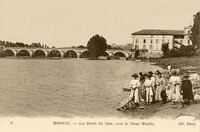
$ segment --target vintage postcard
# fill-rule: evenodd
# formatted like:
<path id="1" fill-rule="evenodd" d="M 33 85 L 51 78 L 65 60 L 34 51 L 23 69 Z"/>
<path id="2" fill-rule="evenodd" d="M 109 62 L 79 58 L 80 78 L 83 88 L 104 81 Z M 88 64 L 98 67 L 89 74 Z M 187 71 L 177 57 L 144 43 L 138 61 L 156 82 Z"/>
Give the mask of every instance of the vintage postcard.
<path id="1" fill-rule="evenodd" d="M 200 132 L 200 11 L 200 0 L 94 0 L 0 0 L 0 131 L 110 131 L 184 131 Z"/>

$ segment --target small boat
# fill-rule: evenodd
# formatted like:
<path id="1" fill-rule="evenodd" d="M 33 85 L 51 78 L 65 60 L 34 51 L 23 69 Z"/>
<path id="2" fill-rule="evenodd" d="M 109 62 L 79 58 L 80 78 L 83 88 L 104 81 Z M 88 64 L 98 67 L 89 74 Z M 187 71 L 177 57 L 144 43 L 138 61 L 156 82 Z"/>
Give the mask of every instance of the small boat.
<path id="1" fill-rule="evenodd" d="M 124 92 L 125 91 L 131 91 L 131 89 L 129 88 L 122 88 Z"/>
<path id="2" fill-rule="evenodd" d="M 136 62 L 140 62 L 142 60 L 135 60 Z"/>

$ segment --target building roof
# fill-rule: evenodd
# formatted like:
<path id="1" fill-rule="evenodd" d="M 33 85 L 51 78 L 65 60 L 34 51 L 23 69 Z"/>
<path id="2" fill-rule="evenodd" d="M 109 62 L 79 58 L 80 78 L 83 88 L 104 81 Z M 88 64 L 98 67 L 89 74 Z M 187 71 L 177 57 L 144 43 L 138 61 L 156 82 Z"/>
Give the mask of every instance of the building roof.
<path id="1" fill-rule="evenodd" d="M 143 29 L 145 30 L 141 30 L 137 32 L 131 34 L 134 35 L 184 35 L 184 30 L 167 30 L 153 29 Z"/>

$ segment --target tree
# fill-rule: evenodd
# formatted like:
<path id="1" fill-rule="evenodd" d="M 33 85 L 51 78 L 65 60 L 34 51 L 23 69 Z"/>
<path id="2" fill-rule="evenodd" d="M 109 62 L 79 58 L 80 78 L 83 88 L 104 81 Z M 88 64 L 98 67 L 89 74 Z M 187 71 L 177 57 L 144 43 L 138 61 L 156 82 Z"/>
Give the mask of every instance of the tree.
<path id="1" fill-rule="evenodd" d="M 169 50 L 169 43 L 163 43 L 162 45 L 162 49 L 164 56 Z"/>
<path id="2" fill-rule="evenodd" d="M 135 50 L 135 54 L 134 58 L 138 58 L 139 54 L 140 56 L 139 50 Z"/>
<path id="3" fill-rule="evenodd" d="M 190 38 L 192 42 L 192 43 L 195 47 L 198 52 L 200 49 L 200 12 L 198 12 L 193 16 L 194 18 L 193 19 L 194 23 L 192 29 L 191 30 L 192 32 Z"/>
<path id="4" fill-rule="evenodd" d="M 82 45 L 80 45 L 76 48 L 86 48 Z"/>
<path id="5" fill-rule="evenodd" d="M 106 39 L 104 37 L 100 36 L 98 34 L 94 36 L 88 41 L 87 45 L 87 49 L 91 52 L 92 56 L 92 58 L 96 58 L 95 59 L 102 55 L 103 55 L 107 48 L 107 46 Z"/>
<path id="6" fill-rule="evenodd" d="M 112 49 L 112 46 L 111 45 L 107 45 L 107 49 Z"/>

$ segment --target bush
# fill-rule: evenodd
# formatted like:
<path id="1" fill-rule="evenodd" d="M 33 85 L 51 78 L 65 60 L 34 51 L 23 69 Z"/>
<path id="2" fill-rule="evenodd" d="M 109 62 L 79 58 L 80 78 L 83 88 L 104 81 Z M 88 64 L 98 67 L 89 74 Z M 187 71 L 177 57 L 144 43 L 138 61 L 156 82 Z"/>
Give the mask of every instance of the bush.
<path id="1" fill-rule="evenodd" d="M 195 50 L 194 46 L 189 45 L 187 46 L 182 46 L 178 49 L 173 49 L 167 52 L 164 56 L 165 57 L 188 57 L 196 55 L 196 48 Z"/>

